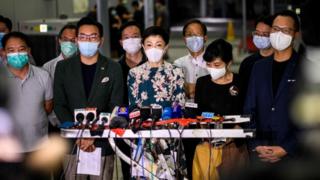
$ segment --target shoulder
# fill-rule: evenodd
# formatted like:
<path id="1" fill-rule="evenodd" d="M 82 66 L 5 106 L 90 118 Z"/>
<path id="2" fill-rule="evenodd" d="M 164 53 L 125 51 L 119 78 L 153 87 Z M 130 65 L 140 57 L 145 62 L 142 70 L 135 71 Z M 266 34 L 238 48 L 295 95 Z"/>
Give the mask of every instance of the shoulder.
<path id="1" fill-rule="evenodd" d="M 35 65 L 30 65 L 31 71 L 32 69 L 33 77 L 38 80 L 43 84 L 50 83 L 51 83 L 51 81 L 49 73 L 45 70 L 39 67 L 33 66 Z"/>
<path id="2" fill-rule="evenodd" d="M 196 83 L 197 85 L 205 83 L 211 82 L 211 76 L 210 75 L 206 75 L 198 78 Z"/>
<path id="3" fill-rule="evenodd" d="M 146 65 L 147 67 L 146 63 L 148 62 L 146 62 L 129 70 L 129 74 L 137 74 L 138 73 L 146 70 Z"/>
<path id="4" fill-rule="evenodd" d="M 164 63 L 164 67 L 166 70 L 170 70 L 175 74 L 179 75 L 183 75 L 182 68 L 178 66 L 165 61 Z"/>
<path id="5" fill-rule="evenodd" d="M 256 62 L 253 67 L 255 68 L 262 69 L 266 69 L 267 66 L 272 64 L 273 60 L 274 60 L 273 56 L 268 56 L 270 57 L 266 57 Z"/>
<path id="6" fill-rule="evenodd" d="M 175 60 L 174 59 L 174 64 L 178 66 L 182 66 L 187 60 L 188 59 L 188 55 L 186 55 L 184 56 L 179 58 Z"/>

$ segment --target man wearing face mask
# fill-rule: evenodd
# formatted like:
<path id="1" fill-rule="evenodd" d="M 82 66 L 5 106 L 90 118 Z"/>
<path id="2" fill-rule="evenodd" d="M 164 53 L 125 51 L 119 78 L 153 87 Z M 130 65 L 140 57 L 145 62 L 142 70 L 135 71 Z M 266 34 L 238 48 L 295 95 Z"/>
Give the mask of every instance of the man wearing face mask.
<path id="1" fill-rule="evenodd" d="M 241 89 L 244 101 L 247 90 L 251 72 L 252 70 L 253 65 L 258 61 L 273 54 L 273 49 L 270 42 L 270 38 L 269 38 L 272 25 L 272 16 L 263 16 L 265 17 L 261 17 L 256 21 L 255 30 L 252 34 L 253 34 L 253 42 L 255 46 L 259 49 L 259 51 L 247 57 L 242 61 L 240 65 L 239 74 L 241 81 Z"/>
<path id="2" fill-rule="evenodd" d="M 7 79 L 10 88 L 9 95 L 8 109 L 15 121 L 16 134 L 21 145 L 21 152 L 26 158 L 33 152 L 38 150 L 36 146 L 42 141 L 48 139 L 48 121 L 47 114 L 51 113 L 53 106 L 52 97 L 53 99 L 52 84 L 50 76 L 45 70 L 29 64 L 30 50 L 30 42 L 25 34 L 18 32 L 10 32 L 3 37 L 2 42 L 4 49 L 6 59 Z M 47 179 L 50 177 L 45 173 L 32 173 L 26 179 Z"/>
<path id="3" fill-rule="evenodd" d="M 119 59 L 119 64 L 120 64 L 122 68 L 124 87 L 124 104 L 127 105 L 129 104 L 128 99 L 128 94 L 127 79 L 130 68 L 131 69 L 142 64 L 147 61 L 146 56 L 142 53 L 141 44 L 141 30 L 139 24 L 134 21 L 131 21 L 126 24 L 123 25 L 120 30 L 121 34 L 121 36 L 120 43 L 124 50 L 125 50 L 125 54 Z"/>
<path id="4" fill-rule="evenodd" d="M 121 68 L 119 64 L 103 56 L 98 50 L 104 41 L 103 36 L 103 26 L 90 17 L 83 17 L 77 24 L 77 37 L 76 41 L 79 48 L 79 55 L 74 56 L 65 61 L 60 61 L 57 65 L 54 77 L 54 110 L 58 118 L 62 122 L 74 120 L 74 109 L 93 107 L 97 108 L 97 112 L 111 112 L 115 106 L 119 106 L 122 104 L 123 88 L 123 84 Z M 65 158 L 64 166 L 67 167 L 65 179 L 91 179 L 108 180 L 112 179 L 113 172 L 114 156 L 110 145 L 106 139 L 76 139 L 76 143 L 81 150 L 87 152 L 92 152 L 97 150 L 101 151 L 100 173 L 99 175 L 78 174 L 76 173 L 78 161 L 75 150 Z"/>
<path id="5" fill-rule="evenodd" d="M 51 60 L 44 64 L 43 67 L 50 75 L 52 80 L 54 80 L 54 75 L 56 66 L 58 62 L 71 57 L 76 54 L 77 50 L 77 46 L 75 42 L 76 34 L 76 27 L 75 25 L 67 24 L 60 30 L 59 35 L 59 40 L 60 50 L 61 52 L 59 56 L 54 59 Z M 50 125 L 49 126 L 49 131 L 56 132 L 60 131 L 57 127 L 60 123 L 56 116 L 54 112 L 52 112 L 49 116 Z"/>
<path id="6" fill-rule="evenodd" d="M 195 85 L 197 78 L 201 77 L 208 74 L 205 61 L 203 59 L 204 50 L 205 50 L 204 44 L 207 39 L 207 29 L 205 25 L 201 21 L 197 20 L 191 20 L 184 25 L 183 29 L 183 33 L 184 41 L 188 49 L 189 54 L 178 59 L 174 61 L 175 65 L 183 69 L 183 72 L 185 76 L 185 83 L 186 95 L 189 100 L 193 101 L 194 97 L 195 89 Z"/>
<path id="7" fill-rule="evenodd" d="M 274 15 L 270 37 L 271 44 L 274 49 L 274 54 L 256 63 L 253 68 L 248 88 L 248 91 L 244 108 L 244 114 L 252 114 L 251 128 L 256 128 L 256 138 L 249 141 L 249 151 L 252 152 L 252 159 L 268 163 L 274 163 L 286 158 L 294 157 L 297 143 L 296 136 L 297 131 L 289 116 L 289 102 L 291 90 L 296 80 L 294 76 L 298 57 L 297 53 L 293 50 L 293 41 L 299 31 L 299 20 L 296 14 L 291 11 L 283 11 Z"/>
<path id="8" fill-rule="evenodd" d="M 10 19 L 2 16 L 0 14 L 0 42 L 1 42 L 5 34 L 9 33 L 10 31 L 11 33 L 12 27 L 12 23 Z M 1 43 L 0 44 L 0 64 L 3 61 L 4 53 L 3 47 Z"/>
<path id="9" fill-rule="evenodd" d="M 125 50 L 125 54 L 120 58 L 119 63 L 122 67 L 124 91 L 123 98 L 124 99 L 123 104 L 127 106 L 129 105 L 128 94 L 128 89 L 127 80 L 129 72 L 129 70 L 146 62 L 146 58 L 141 49 L 141 29 L 138 23 L 134 21 L 130 21 L 122 26 L 120 29 L 121 35 L 120 43 L 124 50 Z M 126 180 L 130 179 L 130 167 L 127 163 L 122 160 L 121 159 L 121 164 L 123 176 L 123 179 Z M 124 142 L 121 140 L 119 140 L 117 145 L 126 155 L 130 156 L 131 150 L 130 152 L 130 147 Z"/>
<path id="10" fill-rule="evenodd" d="M 67 59 L 71 57 L 76 54 L 77 50 L 77 46 L 75 41 L 76 37 L 76 27 L 75 25 L 67 24 L 61 29 L 58 36 L 59 38 L 59 42 L 60 50 L 61 52 L 59 56 L 49 61 L 43 65 L 43 68 L 49 72 L 52 79 L 54 79 L 54 74 L 57 63 L 62 60 Z"/>

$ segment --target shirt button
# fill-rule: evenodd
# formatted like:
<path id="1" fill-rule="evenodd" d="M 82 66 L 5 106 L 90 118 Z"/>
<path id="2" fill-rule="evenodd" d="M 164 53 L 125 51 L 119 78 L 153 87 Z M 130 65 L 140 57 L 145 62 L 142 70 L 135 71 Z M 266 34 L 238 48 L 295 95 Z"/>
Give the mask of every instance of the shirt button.
<path id="1" fill-rule="evenodd" d="M 275 111 L 275 108 L 273 107 L 272 106 L 271 111 Z"/>

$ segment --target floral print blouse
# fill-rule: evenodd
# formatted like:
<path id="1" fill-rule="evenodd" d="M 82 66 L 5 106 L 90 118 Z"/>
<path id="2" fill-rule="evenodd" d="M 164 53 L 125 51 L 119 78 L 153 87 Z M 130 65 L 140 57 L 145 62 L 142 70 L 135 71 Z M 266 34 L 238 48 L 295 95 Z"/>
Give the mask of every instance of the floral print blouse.
<path id="1" fill-rule="evenodd" d="M 183 87 L 184 83 L 184 76 L 181 69 L 165 61 L 161 66 L 156 68 L 151 67 L 147 61 L 146 63 L 134 68 L 129 71 L 128 80 L 128 86 L 129 106 L 132 107 L 138 106 L 138 107 L 154 105 L 155 104 L 160 105 L 163 107 L 171 107 L 174 103 L 178 103 L 182 106 L 184 106 L 185 99 L 185 95 Z"/>

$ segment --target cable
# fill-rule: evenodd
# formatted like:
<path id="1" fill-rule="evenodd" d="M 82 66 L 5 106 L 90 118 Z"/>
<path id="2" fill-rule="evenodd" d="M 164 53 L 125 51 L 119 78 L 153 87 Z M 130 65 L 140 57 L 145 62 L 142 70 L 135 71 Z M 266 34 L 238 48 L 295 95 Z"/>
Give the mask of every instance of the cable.
<path id="1" fill-rule="evenodd" d="M 61 174 L 59 179 L 62 180 L 63 176 L 67 173 L 65 173 L 68 169 L 70 165 L 71 158 L 70 157 L 67 163 L 67 165 L 64 169 L 62 173 L 63 174 Z M 77 145 L 75 142 L 71 150 L 70 154 L 72 154 L 75 149 Z M 76 137 L 78 137 L 81 131 L 79 129 L 76 135 Z"/>

